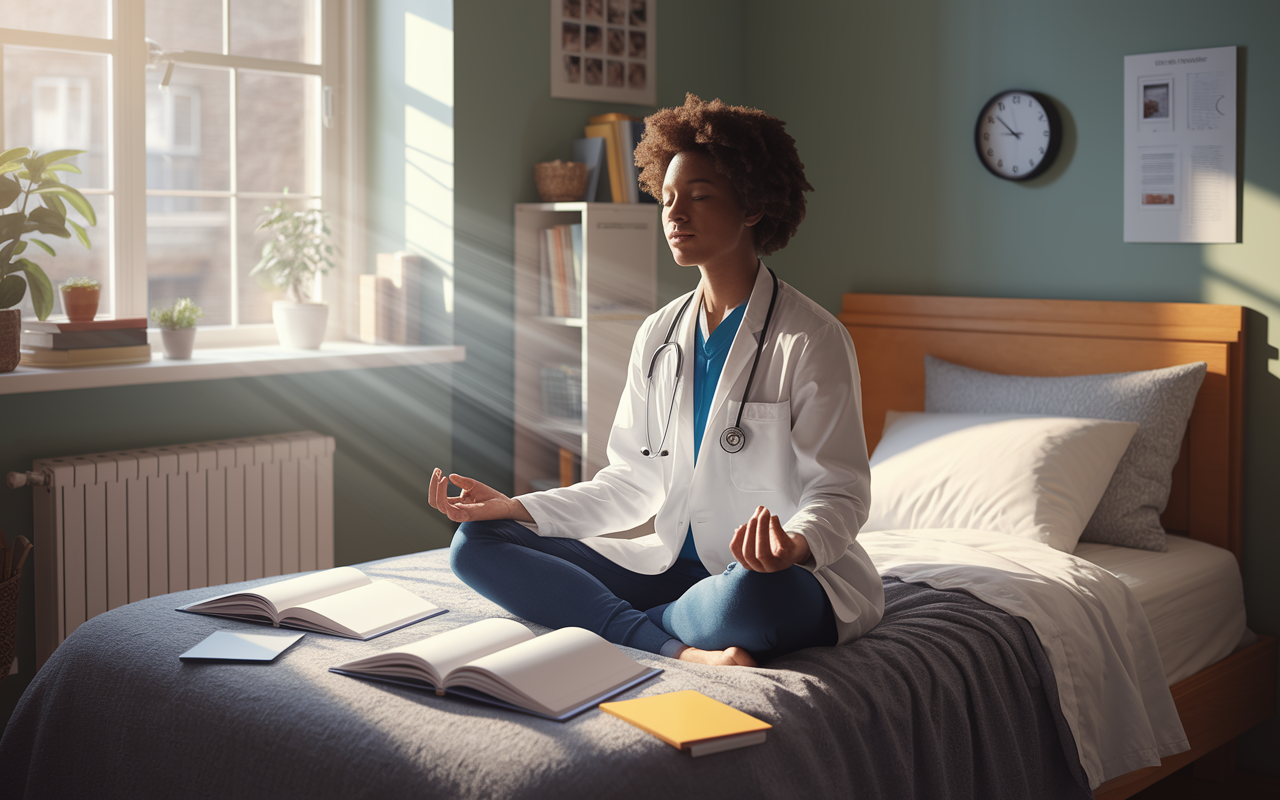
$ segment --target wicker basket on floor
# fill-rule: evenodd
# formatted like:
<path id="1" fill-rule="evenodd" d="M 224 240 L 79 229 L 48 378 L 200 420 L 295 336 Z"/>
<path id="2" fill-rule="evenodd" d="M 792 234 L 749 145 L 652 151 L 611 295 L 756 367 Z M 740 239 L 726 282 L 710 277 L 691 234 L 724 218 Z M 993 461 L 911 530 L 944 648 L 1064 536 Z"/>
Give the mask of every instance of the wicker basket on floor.
<path id="1" fill-rule="evenodd" d="M 20 584 L 21 572 L 17 572 L 0 584 L 0 680 L 4 679 L 9 673 L 16 652 L 17 624 L 18 609 L 20 597 Z"/>

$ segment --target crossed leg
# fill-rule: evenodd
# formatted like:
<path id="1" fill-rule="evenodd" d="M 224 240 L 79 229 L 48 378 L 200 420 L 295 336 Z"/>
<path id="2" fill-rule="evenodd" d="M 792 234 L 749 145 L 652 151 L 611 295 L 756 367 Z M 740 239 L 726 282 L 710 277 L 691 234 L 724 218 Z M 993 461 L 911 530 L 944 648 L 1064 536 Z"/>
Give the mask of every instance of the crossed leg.
<path id="1" fill-rule="evenodd" d="M 777 573 L 754 573 L 734 563 L 721 575 L 711 576 L 701 565 L 682 560 L 660 575 L 646 575 L 622 568 L 577 540 L 539 536 L 515 521 L 464 522 L 455 535 L 451 549 L 451 565 L 456 575 L 479 593 L 519 617 L 554 628 L 576 626 L 591 630 L 613 643 L 673 656 L 688 647 L 721 654 L 736 646 L 761 662 L 804 647 L 835 644 L 834 614 L 822 588 L 810 572 L 797 566 Z M 701 658 L 699 653 L 686 651 L 679 657 L 711 663 L 749 663 L 753 660 Z"/>

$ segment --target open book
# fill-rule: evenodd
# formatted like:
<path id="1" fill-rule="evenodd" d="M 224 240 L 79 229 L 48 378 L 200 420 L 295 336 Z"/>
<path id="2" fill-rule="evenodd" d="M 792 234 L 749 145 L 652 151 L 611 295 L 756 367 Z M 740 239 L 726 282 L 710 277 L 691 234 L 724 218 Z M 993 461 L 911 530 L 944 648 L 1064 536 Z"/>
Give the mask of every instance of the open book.
<path id="1" fill-rule="evenodd" d="M 284 580 L 252 589 L 224 595 L 182 607 L 181 611 L 219 616 L 365 640 L 445 612 L 446 611 L 394 583 L 372 580 L 354 567 L 340 567 Z"/>
<path id="2" fill-rule="evenodd" d="M 562 628 L 537 637 L 522 624 L 508 619 L 487 619 L 332 668 L 331 672 L 437 691 L 439 695 L 453 694 L 550 719 L 562 721 L 663 671 L 639 664 L 598 635 L 580 628 Z"/>

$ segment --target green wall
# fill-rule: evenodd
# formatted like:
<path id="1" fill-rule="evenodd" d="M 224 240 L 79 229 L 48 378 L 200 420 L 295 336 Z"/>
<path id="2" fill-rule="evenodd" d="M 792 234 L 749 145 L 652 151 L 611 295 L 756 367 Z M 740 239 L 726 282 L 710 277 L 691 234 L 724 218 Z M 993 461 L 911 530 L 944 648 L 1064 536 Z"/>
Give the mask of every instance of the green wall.
<path id="1" fill-rule="evenodd" d="M 1274 522 L 1280 515 L 1280 384 L 1274 346 L 1280 339 L 1280 147 L 1280 4 L 1270 0 L 1216 2 L 965 0 L 915 0 L 895 4 L 795 2 L 781 15 L 776 3 L 754 0 L 749 5 L 747 93 L 751 102 L 788 121 L 814 186 L 808 219 L 791 245 L 771 259 L 781 275 L 834 312 L 847 291 L 1148 301 L 1197 301 L 1241 304 L 1257 311 L 1249 319 L 1243 571 L 1250 628 L 1258 632 L 1280 633 L 1280 585 L 1273 579 L 1280 557 Z M 1122 242 L 1123 57 L 1127 54 L 1239 45 L 1240 126 L 1242 134 L 1243 244 L 1226 245 L 1126 244 Z M 1059 159 L 1046 175 L 1021 185 L 993 178 L 977 161 L 970 138 L 978 110 L 992 94 L 1007 87 L 1037 90 L 1054 98 L 1064 118 L 1067 136 Z M 1280 745 L 1280 723 L 1274 718 L 1241 740 L 1241 765 L 1274 774 Z"/>

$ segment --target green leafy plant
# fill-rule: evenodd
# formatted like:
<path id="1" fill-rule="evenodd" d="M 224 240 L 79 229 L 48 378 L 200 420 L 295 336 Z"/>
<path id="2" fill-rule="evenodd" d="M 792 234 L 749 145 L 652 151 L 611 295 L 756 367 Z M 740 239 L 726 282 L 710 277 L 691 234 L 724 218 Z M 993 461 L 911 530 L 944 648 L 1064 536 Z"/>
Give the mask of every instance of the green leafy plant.
<path id="1" fill-rule="evenodd" d="M 151 317 L 158 327 L 165 329 L 183 329 L 195 327 L 197 320 L 203 315 L 203 311 L 189 298 L 181 298 L 167 308 L 161 307 L 156 307 L 151 310 Z"/>
<path id="2" fill-rule="evenodd" d="M 289 210 L 284 199 L 265 208 L 266 215 L 255 230 L 268 232 L 270 237 L 263 247 L 260 260 L 250 272 L 267 288 L 285 288 L 289 298 L 297 302 L 306 302 L 311 284 L 317 274 L 326 274 L 334 265 L 334 248 L 330 243 L 329 215 L 321 209 Z"/>
<path id="3" fill-rule="evenodd" d="M 72 277 L 61 284 L 60 289 L 64 291 L 74 288 L 97 289 L 101 288 L 100 282 L 95 279 L 87 277 Z"/>
<path id="4" fill-rule="evenodd" d="M 34 262 L 22 255 L 31 241 L 51 256 L 57 255 L 46 241 L 28 235 L 35 234 L 70 239 L 73 233 L 82 245 L 91 249 L 90 241 L 83 227 L 68 218 L 67 204 L 81 215 L 89 226 L 96 226 L 96 215 L 91 205 L 81 193 L 59 181 L 58 172 L 81 173 L 80 169 L 65 160 L 86 152 L 81 150 L 58 150 L 43 155 L 23 146 L 0 152 L 0 210 L 18 208 L 0 215 L 0 308 L 11 308 L 21 302 L 30 287 L 33 308 L 40 320 L 46 319 L 52 311 L 54 297 L 52 284 L 44 270 Z M 31 207 L 32 198 L 39 199 L 39 206 Z"/>

